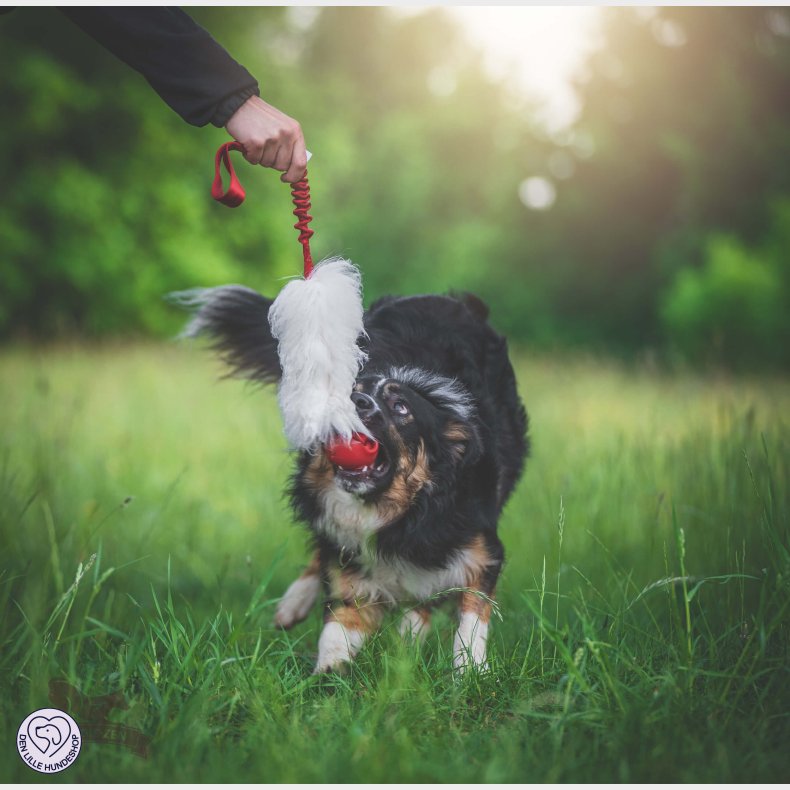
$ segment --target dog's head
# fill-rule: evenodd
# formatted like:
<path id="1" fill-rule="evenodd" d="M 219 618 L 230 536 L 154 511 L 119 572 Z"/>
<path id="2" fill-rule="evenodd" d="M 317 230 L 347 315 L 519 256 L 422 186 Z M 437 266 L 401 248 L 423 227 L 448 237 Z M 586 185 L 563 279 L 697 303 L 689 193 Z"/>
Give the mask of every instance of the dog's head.
<path id="1" fill-rule="evenodd" d="M 458 471 L 478 458 L 482 449 L 475 405 L 469 391 L 457 380 L 416 368 L 400 367 L 377 373 L 365 373 L 358 379 L 351 398 L 363 423 L 380 445 L 374 463 L 361 469 L 344 468 L 331 463 L 326 454 L 320 452 L 308 460 L 303 480 L 319 496 L 338 488 L 379 506 L 383 518 L 392 521 L 406 511 L 420 491 L 452 485 Z"/>

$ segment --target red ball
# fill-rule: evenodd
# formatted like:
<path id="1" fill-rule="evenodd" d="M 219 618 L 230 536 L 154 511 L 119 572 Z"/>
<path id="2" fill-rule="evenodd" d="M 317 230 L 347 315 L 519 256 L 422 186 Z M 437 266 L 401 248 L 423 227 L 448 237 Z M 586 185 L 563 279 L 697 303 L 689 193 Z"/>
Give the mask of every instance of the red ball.
<path id="1" fill-rule="evenodd" d="M 326 452 L 329 459 L 335 465 L 348 469 L 360 469 L 374 463 L 380 446 L 377 441 L 361 434 L 354 433 L 349 443 L 339 438 L 329 443 L 326 447 Z"/>

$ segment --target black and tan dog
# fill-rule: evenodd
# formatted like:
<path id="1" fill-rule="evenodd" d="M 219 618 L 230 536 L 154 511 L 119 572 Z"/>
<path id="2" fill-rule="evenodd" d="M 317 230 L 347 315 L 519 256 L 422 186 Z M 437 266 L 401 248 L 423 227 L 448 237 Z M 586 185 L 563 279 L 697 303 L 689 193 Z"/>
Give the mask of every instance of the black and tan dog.
<path id="1" fill-rule="evenodd" d="M 502 509 L 520 476 L 528 450 L 526 413 L 518 395 L 505 340 L 487 324 L 487 307 L 473 295 L 457 297 L 429 296 L 379 299 L 365 314 L 367 360 L 351 396 L 358 414 L 380 447 L 374 462 L 361 469 L 345 469 L 332 463 L 322 448 L 299 454 L 289 491 L 296 516 L 310 528 L 316 552 L 303 574 L 289 588 L 278 605 L 275 622 L 285 629 L 306 618 L 323 587 L 325 605 L 324 626 L 319 642 L 316 672 L 337 669 L 353 657 L 390 607 L 407 605 L 400 630 L 417 638 L 429 627 L 430 607 L 448 592 L 458 599 L 459 623 L 454 645 L 454 666 L 485 665 L 491 602 L 505 555 L 496 528 Z M 281 371 L 267 316 L 272 301 L 240 285 L 197 291 L 197 311 L 188 328 L 188 335 L 207 334 L 234 374 L 260 381 L 277 382 Z"/>

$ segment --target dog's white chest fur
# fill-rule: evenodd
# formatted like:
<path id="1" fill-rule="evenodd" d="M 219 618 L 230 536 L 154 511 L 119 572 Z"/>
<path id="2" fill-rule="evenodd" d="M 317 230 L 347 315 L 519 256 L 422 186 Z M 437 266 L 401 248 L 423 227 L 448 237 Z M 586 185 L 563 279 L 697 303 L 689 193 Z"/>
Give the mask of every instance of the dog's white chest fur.
<path id="1" fill-rule="evenodd" d="M 316 526 L 341 547 L 341 554 L 354 559 L 361 564 L 364 572 L 354 579 L 354 594 L 360 597 L 394 603 L 417 600 L 423 601 L 446 590 L 465 586 L 471 574 L 479 571 L 479 555 L 467 549 L 456 552 L 442 569 L 425 569 L 403 560 L 378 558 L 372 550 L 369 540 L 383 525 L 376 507 L 337 487 L 331 487 L 322 495 L 323 513 Z"/>
<path id="2" fill-rule="evenodd" d="M 354 555 L 361 553 L 369 537 L 383 525 L 376 507 L 366 503 L 356 496 L 336 486 L 331 486 L 322 495 L 323 513 L 317 524 L 318 529 L 332 539 L 349 554 Z"/>
<path id="3" fill-rule="evenodd" d="M 470 557 L 468 551 L 462 550 L 453 557 L 444 568 L 434 569 L 421 568 L 405 561 L 376 559 L 371 564 L 362 559 L 362 564 L 366 574 L 354 580 L 354 593 L 359 596 L 392 604 L 424 601 L 447 590 L 465 586 L 470 565 Z"/>

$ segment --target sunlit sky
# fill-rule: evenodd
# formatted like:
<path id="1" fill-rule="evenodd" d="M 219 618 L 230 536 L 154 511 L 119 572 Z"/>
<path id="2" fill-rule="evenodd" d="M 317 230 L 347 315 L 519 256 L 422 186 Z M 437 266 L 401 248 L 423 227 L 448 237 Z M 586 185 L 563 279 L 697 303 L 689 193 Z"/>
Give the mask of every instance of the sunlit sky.
<path id="1" fill-rule="evenodd" d="M 550 129 L 558 130 L 572 121 L 578 108 L 569 81 L 588 53 L 597 44 L 600 9 L 595 7 L 545 6 L 461 6 L 446 8 L 461 20 L 472 41 L 483 50 L 487 68 L 496 76 L 509 76 L 528 93 L 540 100 L 545 108 L 542 119 Z"/>
<path id="2" fill-rule="evenodd" d="M 571 85 L 571 79 L 579 70 L 589 53 L 600 45 L 601 8 L 589 6 L 455 6 L 443 5 L 444 9 L 458 19 L 472 44 L 482 52 L 485 67 L 494 78 L 507 79 L 513 88 L 534 100 L 533 117 L 552 133 L 560 133 L 574 121 L 580 106 Z M 518 190 L 518 197 L 527 208 L 540 211 L 552 208 L 557 196 L 557 180 L 569 178 L 574 170 L 573 160 L 567 153 L 555 152 L 547 163 L 546 172 L 525 173 Z M 455 82 L 452 74 L 440 72 L 427 75 L 429 87 L 438 95 L 454 90 Z M 310 26 L 318 9 L 298 6 L 288 10 L 292 23 L 302 27 Z M 414 16 L 423 13 L 427 6 L 392 6 L 397 13 Z"/>
<path id="3" fill-rule="evenodd" d="M 569 81 L 589 52 L 598 45 L 601 9 L 594 6 L 480 6 L 443 4 L 443 8 L 458 19 L 473 45 L 483 53 L 485 65 L 492 76 L 510 78 L 514 86 L 539 101 L 542 111 L 538 117 L 552 132 L 561 129 L 573 120 L 579 107 Z M 310 27 L 318 11 L 317 7 L 296 5 L 289 8 L 290 21 L 298 27 Z M 430 5 L 391 5 L 396 14 L 417 15 L 425 12 Z M 442 93 L 443 87 L 440 80 L 434 87 L 438 93 Z"/>

